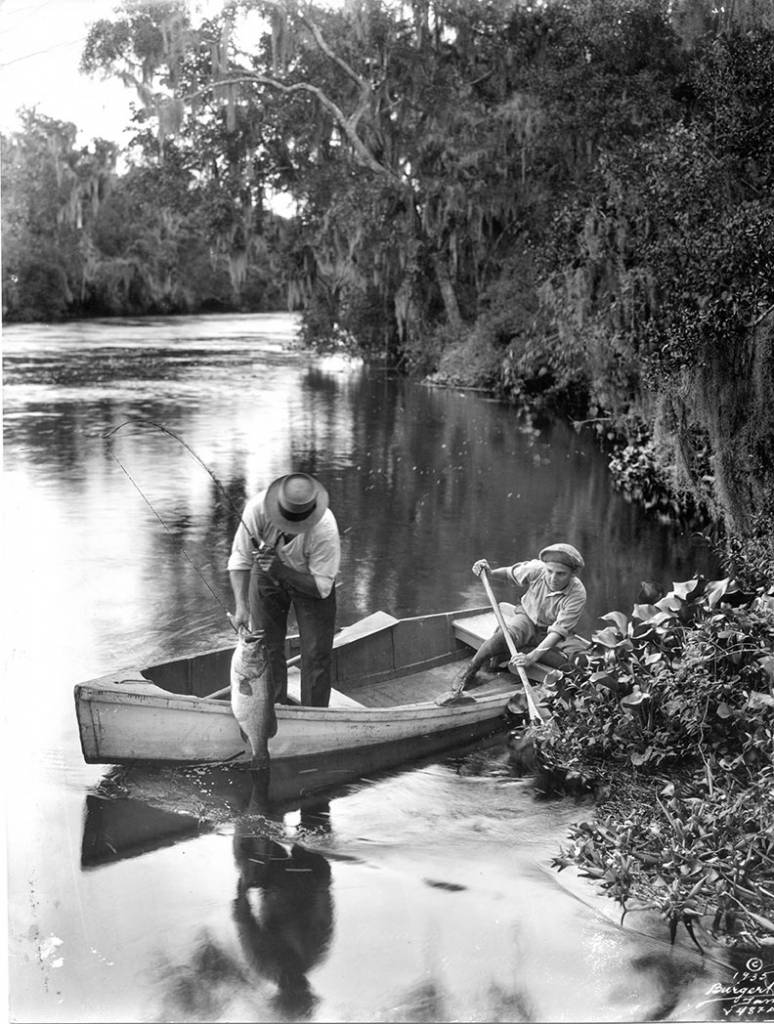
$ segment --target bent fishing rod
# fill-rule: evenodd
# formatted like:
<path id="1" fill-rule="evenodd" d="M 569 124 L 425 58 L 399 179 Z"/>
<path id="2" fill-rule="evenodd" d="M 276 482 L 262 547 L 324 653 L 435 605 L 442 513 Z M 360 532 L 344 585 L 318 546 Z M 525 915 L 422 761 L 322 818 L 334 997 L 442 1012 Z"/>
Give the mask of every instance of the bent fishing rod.
<path id="1" fill-rule="evenodd" d="M 185 440 L 173 430 L 152 420 L 142 419 L 129 419 L 112 428 L 102 436 L 106 439 L 111 439 L 122 429 L 127 426 L 148 427 L 159 431 L 177 441 L 208 474 L 231 509 L 235 513 L 248 535 L 255 552 L 261 551 L 261 544 L 245 522 L 241 512 L 237 509 L 228 493 L 214 473 Z M 171 536 L 175 536 L 174 532 L 158 512 L 132 475 L 115 453 L 111 452 L 111 456 L 121 469 L 156 518 Z M 205 585 L 216 602 L 225 613 L 233 629 L 238 632 L 229 610 L 191 558 L 182 543 L 181 550 L 186 559 Z"/>

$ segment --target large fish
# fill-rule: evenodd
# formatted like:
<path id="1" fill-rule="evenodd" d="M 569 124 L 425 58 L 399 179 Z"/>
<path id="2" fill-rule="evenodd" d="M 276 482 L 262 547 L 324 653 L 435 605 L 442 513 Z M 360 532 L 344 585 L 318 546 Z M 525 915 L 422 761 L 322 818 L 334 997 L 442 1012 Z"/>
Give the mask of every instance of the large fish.
<path id="1" fill-rule="evenodd" d="M 232 657 L 230 674 L 231 690 L 231 708 L 243 735 L 251 744 L 253 768 L 264 768 L 269 766 L 268 740 L 277 732 L 277 721 L 269 665 L 261 630 L 253 633 L 242 626 L 239 630 L 238 641 Z"/>

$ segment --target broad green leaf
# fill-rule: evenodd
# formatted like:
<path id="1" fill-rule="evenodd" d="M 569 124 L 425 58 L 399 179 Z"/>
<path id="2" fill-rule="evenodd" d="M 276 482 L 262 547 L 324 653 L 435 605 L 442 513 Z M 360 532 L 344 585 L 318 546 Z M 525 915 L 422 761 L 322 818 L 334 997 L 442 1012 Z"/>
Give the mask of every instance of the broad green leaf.
<path id="1" fill-rule="evenodd" d="M 655 615 L 651 621 L 651 625 L 656 626 L 662 625 L 666 621 L 674 620 L 676 617 L 673 612 L 665 611 L 660 611 Z"/>
<path id="2" fill-rule="evenodd" d="M 598 671 L 589 676 L 589 682 L 596 684 L 601 683 L 605 685 L 611 685 L 616 683 L 616 677 L 610 673 L 602 671 Z"/>
<path id="3" fill-rule="evenodd" d="M 729 578 L 717 581 L 712 581 L 707 585 L 706 598 L 708 606 L 714 608 L 720 601 L 726 592 L 728 586 L 731 581 Z"/>
<path id="4" fill-rule="evenodd" d="M 659 610 L 655 605 L 649 604 L 634 604 L 632 612 L 632 617 L 640 620 L 644 623 L 648 623 L 654 615 L 658 614 Z"/>
<path id="5" fill-rule="evenodd" d="M 678 613 L 685 603 L 678 597 L 672 594 L 668 594 L 656 603 L 656 607 L 663 612 L 667 612 Z"/>
<path id="6" fill-rule="evenodd" d="M 609 621 L 614 623 L 622 636 L 626 636 L 628 631 L 628 619 L 624 614 L 618 611 L 612 611 L 600 617 L 604 621 Z"/>
<path id="7" fill-rule="evenodd" d="M 672 589 L 677 596 L 684 600 L 692 600 L 700 591 L 701 577 L 684 582 L 673 582 Z"/>
<path id="8" fill-rule="evenodd" d="M 774 696 L 765 693 L 757 692 L 751 692 L 748 697 L 747 706 L 751 708 L 774 707 Z"/>
<path id="9" fill-rule="evenodd" d="M 761 667 L 768 678 L 770 685 L 774 684 L 774 655 L 766 655 L 758 659 L 758 663 Z"/>
<path id="10" fill-rule="evenodd" d="M 609 648 L 614 648 L 620 643 L 620 634 L 612 627 L 608 627 L 592 635 L 592 640 Z"/>

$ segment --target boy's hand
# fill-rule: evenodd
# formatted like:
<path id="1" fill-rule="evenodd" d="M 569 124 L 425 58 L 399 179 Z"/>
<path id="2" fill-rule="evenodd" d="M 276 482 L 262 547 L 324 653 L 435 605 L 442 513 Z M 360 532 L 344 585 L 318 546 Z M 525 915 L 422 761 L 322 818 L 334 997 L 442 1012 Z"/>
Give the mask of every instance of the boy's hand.
<path id="1" fill-rule="evenodd" d="M 518 652 L 515 656 L 510 659 L 509 664 L 517 668 L 525 668 L 535 663 L 539 659 L 539 655 L 533 651 L 528 653 L 522 652 Z"/>

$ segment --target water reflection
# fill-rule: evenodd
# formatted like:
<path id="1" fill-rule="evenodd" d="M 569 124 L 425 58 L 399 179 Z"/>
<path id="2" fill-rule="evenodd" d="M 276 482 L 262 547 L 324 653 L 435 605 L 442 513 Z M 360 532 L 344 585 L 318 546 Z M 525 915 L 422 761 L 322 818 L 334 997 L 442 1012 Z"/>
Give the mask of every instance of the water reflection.
<path id="1" fill-rule="evenodd" d="M 541 871 L 558 824 L 586 812 L 566 802 L 535 801 L 526 786 L 509 779 L 499 745 L 327 791 L 274 803 L 262 778 L 243 772 L 125 770 L 104 776 L 103 797 L 89 796 L 82 849 L 91 853 L 94 869 L 138 859 L 148 866 L 131 876 L 140 883 L 154 866 L 153 830 L 158 851 L 181 851 L 172 861 L 187 898 L 215 878 L 211 891 L 181 923 L 179 911 L 155 922 L 164 944 L 151 974 L 154 998 L 142 1019 L 177 1020 L 561 1020 L 602 1020 L 713 1019 L 709 994 L 722 966 L 681 947 L 670 948 L 662 921 L 648 935 L 618 928 L 585 904 L 587 887 L 577 887 L 572 900 L 554 873 Z"/>
<path id="2" fill-rule="evenodd" d="M 90 794 L 86 798 L 81 853 L 81 868 L 87 870 L 124 859 L 141 855 L 201 834 L 208 829 L 206 824 L 197 817 L 174 811 L 161 809 L 130 797 L 109 798 Z"/>
<path id="3" fill-rule="evenodd" d="M 207 792 L 212 820 L 178 811 L 190 797 L 193 776 L 170 772 L 155 778 L 154 773 L 128 772 L 119 785 L 117 774 L 106 774 L 101 783 L 102 795 L 88 794 L 86 801 L 80 864 L 85 871 L 144 855 L 222 829 L 229 820 L 233 826 L 232 854 L 237 873 L 230 913 L 241 953 L 239 960 L 228 950 L 228 939 L 207 932 L 198 935 L 187 963 L 161 962 L 158 981 L 163 992 L 164 1019 L 217 1019 L 233 1002 L 235 987 L 245 999 L 252 990 L 261 1003 L 267 984 L 272 987 L 266 1003 L 275 1019 L 299 1020 L 309 1016 L 318 1000 L 306 975 L 324 959 L 333 937 L 334 915 L 330 864 L 325 856 L 295 841 L 283 841 L 285 815 L 270 801 L 266 774 L 234 771 L 198 775 L 199 793 Z M 326 797 L 316 797 L 300 804 L 296 836 L 330 833 L 330 804 Z M 176 809 L 160 807 L 119 793 L 132 790 L 132 783 Z"/>
<path id="4" fill-rule="evenodd" d="M 288 1019 L 308 1017 L 317 1001 L 307 977 L 308 972 L 325 956 L 333 935 L 333 905 L 330 864 L 323 855 L 293 843 L 290 847 L 254 830 L 246 821 L 237 822 L 234 836 L 233 851 L 239 874 L 232 912 L 246 963 L 257 978 L 272 981 L 278 989 L 271 1004 Z M 311 819 L 318 828 L 322 820 L 329 824 L 329 806 L 322 804 L 302 814 L 300 829 L 308 828 Z"/>

